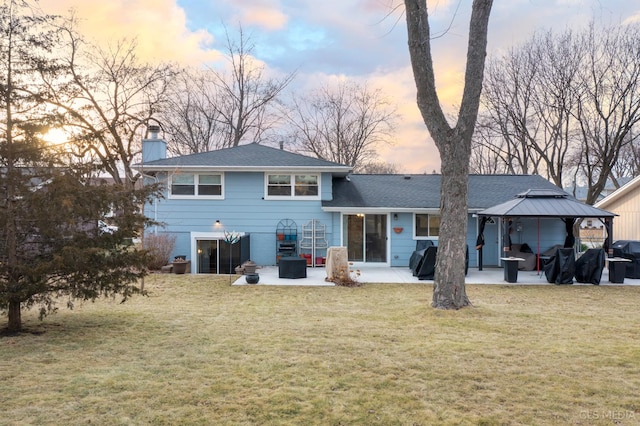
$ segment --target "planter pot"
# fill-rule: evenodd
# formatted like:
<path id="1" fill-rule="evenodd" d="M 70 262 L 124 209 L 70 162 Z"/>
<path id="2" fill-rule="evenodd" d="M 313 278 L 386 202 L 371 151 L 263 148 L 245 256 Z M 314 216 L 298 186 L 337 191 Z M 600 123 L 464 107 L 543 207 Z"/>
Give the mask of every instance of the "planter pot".
<path id="1" fill-rule="evenodd" d="M 400 233 L 403 231 L 403 227 L 394 227 L 393 229 L 395 233 L 399 234 Z"/>
<path id="2" fill-rule="evenodd" d="M 186 273 L 188 262 L 184 261 L 180 261 L 178 262 L 174 262 L 172 263 L 173 267 L 173 272 L 176 274 L 182 274 Z"/>
<path id="3" fill-rule="evenodd" d="M 245 275 L 252 275 L 256 274 L 257 265 L 254 261 L 249 260 L 242 265 L 244 272 Z"/>
<path id="4" fill-rule="evenodd" d="M 255 273 L 253 274 L 246 274 L 245 277 L 247 283 L 250 284 L 257 284 L 259 281 L 259 274 Z"/>

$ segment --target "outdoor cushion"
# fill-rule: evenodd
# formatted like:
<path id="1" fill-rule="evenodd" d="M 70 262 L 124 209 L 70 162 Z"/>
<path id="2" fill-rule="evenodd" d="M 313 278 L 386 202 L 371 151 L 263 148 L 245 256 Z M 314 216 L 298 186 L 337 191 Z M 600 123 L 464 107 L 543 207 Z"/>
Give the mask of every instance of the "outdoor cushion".
<path id="1" fill-rule="evenodd" d="M 528 271 L 535 270 L 536 266 L 536 261 L 537 257 L 531 250 L 527 244 L 512 244 L 511 249 L 512 250 L 508 252 L 508 256 L 513 257 L 517 257 L 525 259 L 518 262 L 518 270 L 526 270 Z"/>

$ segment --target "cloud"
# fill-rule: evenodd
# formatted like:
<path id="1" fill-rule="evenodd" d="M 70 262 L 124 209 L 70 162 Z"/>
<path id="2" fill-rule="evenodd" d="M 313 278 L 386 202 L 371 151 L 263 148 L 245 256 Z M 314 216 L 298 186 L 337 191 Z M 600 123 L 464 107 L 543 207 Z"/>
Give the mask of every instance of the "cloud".
<path id="1" fill-rule="evenodd" d="M 238 10 L 237 14 L 234 20 L 240 22 L 244 25 L 254 25 L 259 26 L 267 30 L 277 30 L 281 29 L 287 24 L 288 18 L 281 10 L 282 8 L 279 1 L 275 0 L 234 0 L 233 4 Z"/>
<path id="2" fill-rule="evenodd" d="M 112 0 L 99 2 L 70 0 L 48 0 L 40 4 L 45 12 L 66 15 L 73 9 L 79 20 L 79 30 L 87 38 L 103 46 L 124 38 L 137 40 L 139 57 L 144 60 L 161 60 L 193 65 L 216 59 L 220 55 L 209 47 L 213 41 L 212 36 L 205 30 L 189 31 L 185 11 L 176 4 L 175 0 Z"/>
<path id="3" fill-rule="evenodd" d="M 622 25 L 627 25 L 631 24 L 640 23 L 640 9 L 633 14 L 625 19 L 624 20 L 622 23 L 624 24 Z"/>

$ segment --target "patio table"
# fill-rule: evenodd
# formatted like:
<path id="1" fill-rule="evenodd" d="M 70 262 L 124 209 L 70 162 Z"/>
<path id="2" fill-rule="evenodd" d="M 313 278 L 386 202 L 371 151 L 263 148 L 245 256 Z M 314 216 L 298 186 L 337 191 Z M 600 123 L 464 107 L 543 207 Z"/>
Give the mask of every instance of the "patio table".
<path id="1" fill-rule="evenodd" d="M 525 259 L 517 257 L 502 257 L 501 260 L 505 262 L 504 269 L 504 280 L 510 283 L 514 283 L 517 282 L 518 268 L 518 261 L 524 261 Z"/>

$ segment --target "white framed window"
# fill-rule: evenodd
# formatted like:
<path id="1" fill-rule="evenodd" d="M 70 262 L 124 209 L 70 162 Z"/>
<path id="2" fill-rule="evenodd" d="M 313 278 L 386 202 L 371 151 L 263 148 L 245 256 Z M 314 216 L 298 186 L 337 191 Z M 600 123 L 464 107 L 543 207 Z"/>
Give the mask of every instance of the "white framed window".
<path id="1" fill-rule="evenodd" d="M 169 190 L 169 198 L 195 198 L 220 199 L 224 199 L 224 179 L 222 174 L 210 173 L 182 173 L 172 175 L 170 179 Z"/>
<path id="2" fill-rule="evenodd" d="M 316 174 L 267 174 L 265 180 L 266 184 L 265 195 L 265 199 L 287 199 L 291 198 L 310 199 L 319 199 L 320 193 L 320 175 Z"/>
<path id="3" fill-rule="evenodd" d="M 439 237 L 440 221 L 440 215 L 436 214 L 420 214 L 416 213 L 414 216 L 414 238 L 418 239 L 422 239 L 427 238 L 431 239 Z"/>

